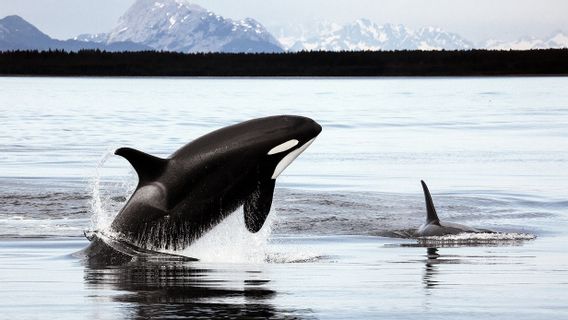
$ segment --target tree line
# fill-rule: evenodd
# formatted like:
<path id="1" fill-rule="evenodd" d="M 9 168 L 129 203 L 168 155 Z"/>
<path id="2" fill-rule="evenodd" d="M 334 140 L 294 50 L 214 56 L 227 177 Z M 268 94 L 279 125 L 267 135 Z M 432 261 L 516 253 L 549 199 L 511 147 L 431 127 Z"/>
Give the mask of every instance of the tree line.
<path id="1" fill-rule="evenodd" d="M 227 53 L 186 53 L 153 51 L 131 52 L 108 52 L 97 50 L 83 50 L 76 52 L 69 52 L 60 50 L 42 51 L 10 51 L 0 52 L 0 75 L 90 76 L 495 76 L 518 75 L 568 75 L 568 49 L 546 49 L 544 50 L 509 51 L 474 50 L 460 51 L 389 51 L 327 52 L 323 51 L 288 53 L 246 53 L 241 54 Z"/>

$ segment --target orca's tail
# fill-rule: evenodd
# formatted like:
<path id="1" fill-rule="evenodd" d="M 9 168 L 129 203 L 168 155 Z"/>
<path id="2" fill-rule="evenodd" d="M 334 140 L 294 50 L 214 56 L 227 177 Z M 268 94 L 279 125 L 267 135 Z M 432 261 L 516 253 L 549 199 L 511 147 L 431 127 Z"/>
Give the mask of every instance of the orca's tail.
<path id="1" fill-rule="evenodd" d="M 425 198 L 427 213 L 427 218 L 426 223 L 429 224 L 439 224 L 440 222 L 433 202 L 432 197 L 426 184 L 423 180 L 421 182 L 423 189 Z"/>

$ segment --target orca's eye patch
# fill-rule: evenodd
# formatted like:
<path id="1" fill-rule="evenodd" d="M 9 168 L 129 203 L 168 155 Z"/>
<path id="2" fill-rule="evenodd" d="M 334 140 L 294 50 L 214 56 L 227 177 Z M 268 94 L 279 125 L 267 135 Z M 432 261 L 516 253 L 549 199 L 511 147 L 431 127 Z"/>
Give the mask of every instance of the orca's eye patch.
<path id="1" fill-rule="evenodd" d="M 315 139 L 315 137 L 300 147 L 290 152 L 283 157 L 277 165 L 273 174 L 271 178 L 276 179 L 294 160 L 304 151 L 312 144 Z"/>
<path id="2" fill-rule="evenodd" d="M 297 145 L 298 145 L 299 141 L 295 139 L 293 139 L 288 141 L 287 141 L 271 149 L 268 153 L 268 155 L 272 155 L 284 152 L 288 150 L 289 150 Z"/>

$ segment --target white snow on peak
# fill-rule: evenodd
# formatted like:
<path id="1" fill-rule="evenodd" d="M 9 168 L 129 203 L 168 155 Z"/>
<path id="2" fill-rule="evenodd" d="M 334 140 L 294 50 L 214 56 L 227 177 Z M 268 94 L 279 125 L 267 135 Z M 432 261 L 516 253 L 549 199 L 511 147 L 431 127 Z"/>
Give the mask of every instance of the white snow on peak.
<path id="1" fill-rule="evenodd" d="M 560 31 L 550 37 L 546 42 L 548 46 L 556 48 L 568 48 L 568 35 L 564 34 L 564 33 Z"/>
<path id="2" fill-rule="evenodd" d="M 455 34 L 446 32 L 436 27 L 423 28 L 416 31 L 409 29 L 402 25 L 385 24 L 381 25 L 367 19 L 360 19 L 343 25 L 332 24 L 323 22 L 308 32 L 304 31 L 292 33 L 288 33 L 282 28 L 278 36 L 280 41 L 289 51 L 314 50 L 330 50 L 334 51 L 343 50 L 349 51 L 360 50 L 410 50 L 414 49 L 423 50 L 456 49 L 469 49 L 473 47 L 471 43 Z"/>
<path id="3" fill-rule="evenodd" d="M 130 41 L 143 44 L 159 50 L 190 52 L 216 52 L 220 51 L 239 52 L 273 52 L 282 50 L 279 42 L 259 23 L 252 19 L 246 19 L 239 21 L 224 18 L 198 5 L 186 0 L 137 0 L 125 13 L 120 19 L 118 24 L 108 35 L 108 42 Z"/>
<path id="4" fill-rule="evenodd" d="M 308 23 L 301 26 L 297 25 L 285 25 L 272 29 L 287 51 L 341 50 L 353 51 L 360 50 L 467 50 L 471 49 L 522 50 L 552 48 L 568 48 L 568 34 L 559 31 L 545 38 L 525 37 L 511 42 L 491 40 L 477 45 L 455 33 L 448 32 L 437 26 L 429 26 L 413 30 L 400 24 L 378 24 L 368 19 L 360 19 L 341 25 L 324 21 Z"/>
<path id="5" fill-rule="evenodd" d="M 568 36 L 561 31 L 559 31 L 545 38 L 527 37 L 523 37 L 517 40 L 513 41 L 502 41 L 490 39 L 479 46 L 492 50 L 522 50 L 541 49 L 554 48 L 559 49 L 564 48 L 568 48 Z"/>

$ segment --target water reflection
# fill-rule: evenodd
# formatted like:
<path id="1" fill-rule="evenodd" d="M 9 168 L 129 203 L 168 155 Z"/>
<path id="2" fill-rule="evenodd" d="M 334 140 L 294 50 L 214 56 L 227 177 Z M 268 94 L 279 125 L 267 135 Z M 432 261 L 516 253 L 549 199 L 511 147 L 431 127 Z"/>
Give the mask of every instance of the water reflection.
<path id="1" fill-rule="evenodd" d="M 92 295 L 98 298 L 107 290 L 113 290 L 109 297 L 113 302 L 124 303 L 126 313 L 137 319 L 172 318 L 184 317 L 199 318 L 256 319 L 274 318 L 279 319 L 293 319 L 306 318 L 299 315 L 297 310 L 280 310 L 271 303 L 277 293 L 270 288 L 270 280 L 263 278 L 262 272 L 258 271 L 247 272 L 242 270 L 233 272 L 198 268 L 190 262 L 170 261 L 157 262 L 145 261 L 143 262 L 133 262 L 117 266 L 86 265 L 84 274 L 85 282 L 89 290 L 98 291 Z"/>
<path id="2" fill-rule="evenodd" d="M 425 270 L 423 278 L 423 282 L 426 288 L 433 288 L 437 286 L 438 282 L 435 277 L 439 273 L 438 266 L 441 260 L 438 260 L 440 256 L 438 252 L 438 248 L 427 248 Z"/>
<path id="3" fill-rule="evenodd" d="M 426 253 L 425 258 L 426 256 L 423 278 L 423 283 L 426 289 L 433 289 L 443 284 L 439 279 L 441 271 L 440 269 L 440 265 L 447 264 L 455 264 L 464 263 L 463 259 L 464 257 L 453 255 L 444 255 L 440 254 L 440 248 L 432 247 L 428 247 Z"/>
<path id="4" fill-rule="evenodd" d="M 427 290 L 449 285 L 458 286 L 468 282 L 462 282 L 459 280 L 467 280 L 461 277 L 455 277 L 457 268 L 448 268 L 448 265 L 465 265 L 461 268 L 479 268 L 476 266 L 486 266 L 491 270 L 497 271 L 512 265 L 526 265 L 531 264 L 536 257 L 532 255 L 511 254 L 506 251 L 500 251 L 503 253 L 498 254 L 491 250 L 480 251 L 468 250 L 462 251 L 462 254 L 456 254 L 455 247 L 427 247 L 424 263 L 423 282 L 424 286 Z M 520 243 L 514 242 L 508 247 L 518 246 Z M 444 255 L 439 251 L 444 250 Z M 488 271 L 488 274 L 495 275 Z M 491 248 L 496 246 L 487 246 Z M 447 252 L 455 252 L 452 254 Z"/>

